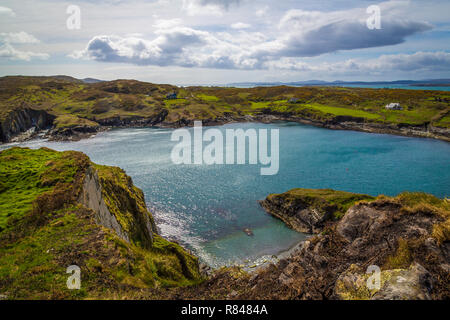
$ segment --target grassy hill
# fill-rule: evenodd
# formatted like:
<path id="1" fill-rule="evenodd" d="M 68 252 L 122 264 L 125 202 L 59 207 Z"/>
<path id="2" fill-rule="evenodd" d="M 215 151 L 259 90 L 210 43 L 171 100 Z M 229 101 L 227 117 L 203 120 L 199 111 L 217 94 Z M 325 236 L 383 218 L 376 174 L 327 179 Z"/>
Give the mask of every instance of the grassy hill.
<path id="1" fill-rule="evenodd" d="M 13 148 L 0 152 L 0 293 L 10 299 L 53 299 L 104 298 L 111 299 L 132 298 L 143 292 L 157 288 L 186 286 L 198 283 L 203 279 L 199 274 L 197 259 L 178 245 L 168 241 L 157 234 L 151 214 L 147 211 L 142 191 L 135 187 L 129 177 L 120 168 L 94 165 L 84 154 L 77 152 L 58 152 L 44 148 L 37 150 Z M 69 290 L 66 285 L 67 277 L 66 268 L 75 264 L 81 268 L 81 290 Z M 96 199 L 106 205 L 103 211 L 81 200 L 82 197 Z M 115 231 L 111 226 L 105 227 L 105 219 L 102 214 L 117 222 Z M 96 182 L 90 186 L 86 184 L 89 171 Z M 101 185 L 101 195 L 95 193 L 95 184 Z"/>
<path id="2" fill-rule="evenodd" d="M 384 125 L 413 126 L 432 126 L 448 130 L 450 123 L 450 93 L 441 91 L 326 87 L 290 87 L 286 86 L 245 88 L 201 87 L 189 87 L 181 88 L 169 85 L 154 84 L 130 80 L 120 80 L 92 83 L 87 83 L 68 77 L 8 77 L 0 78 L 0 118 L 4 132 L 9 124 L 5 122 L 12 110 L 27 108 L 42 110 L 56 117 L 55 123 L 58 129 L 81 127 L 95 127 L 99 124 L 117 124 L 118 120 L 152 119 L 151 124 L 181 125 L 196 120 L 225 122 L 232 119 L 242 119 L 246 116 L 274 115 L 308 120 L 325 123 L 341 117 L 356 118 L 363 122 Z M 385 110 L 384 105 L 395 101 L 402 105 L 403 110 Z M 166 99 L 166 95 L 177 92 L 177 99 Z"/>

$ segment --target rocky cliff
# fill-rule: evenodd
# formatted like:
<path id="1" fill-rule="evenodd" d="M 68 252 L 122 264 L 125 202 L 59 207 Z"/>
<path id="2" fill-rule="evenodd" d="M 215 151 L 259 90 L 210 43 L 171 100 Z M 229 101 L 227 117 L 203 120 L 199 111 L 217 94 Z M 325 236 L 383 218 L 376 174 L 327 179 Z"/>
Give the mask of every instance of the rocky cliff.
<path id="1" fill-rule="evenodd" d="M 0 142 L 8 142 L 14 137 L 20 134 L 28 131 L 32 129 L 29 133 L 28 137 L 32 137 L 32 134 L 40 130 L 47 129 L 51 127 L 55 118 L 56 117 L 42 110 L 37 110 L 29 108 L 19 108 L 21 109 L 16 109 L 7 114 L 7 115 L 0 123 Z"/>
<path id="2" fill-rule="evenodd" d="M 323 227 L 316 226 L 319 233 L 306 241 L 288 257 L 257 271 L 249 275 L 236 267 L 216 272 L 210 279 L 193 290 L 176 289 L 176 294 L 185 298 L 268 299 L 374 299 L 450 299 L 450 202 L 423 193 L 403 193 L 395 197 L 380 196 L 371 200 L 360 200 L 352 205 Z M 314 191 L 297 189 L 300 201 L 289 201 L 293 208 L 288 212 L 297 212 L 299 207 L 310 207 L 310 213 L 316 208 L 335 208 L 337 199 L 343 196 L 347 199 L 349 195 L 336 192 L 335 197 L 331 197 L 332 190 L 327 190 L 328 199 L 333 199 L 329 205 L 323 204 L 325 190 L 317 190 L 317 202 L 309 199 L 307 205 L 305 200 L 306 194 L 311 198 Z M 292 198 L 296 192 L 290 191 L 287 197 Z M 288 205 L 284 202 L 284 210 L 288 210 Z"/>
<path id="3" fill-rule="evenodd" d="M 131 298 L 143 292 L 150 292 L 156 288 L 190 285 L 201 281 L 197 259 L 177 244 L 168 241 L 158 235 L 151 213 L 147 210 L 142 192 L 120 168 L 101 166 L 92 163 L 87 156 L 78 152 L 58 152 L 44 148 L 37 150 L 13 148 L 2 151 L 0 157 L 0 294 L 10 299 Z M 69 290 L 66 285 L 66 267 L 77 265 L 81 271 L 81 290 Z"/>
<path id="4" fill-rule="evenodd" d="M 405 193 L 392 198 L 382 196 L 374 200 L 361 201 L 349 208 L 343 217 L 322 230 L 321 234 L 305 241 L 301 248 L 289 258 L 281 260 L 278 264 L 270 267 L 259 274 L 250 285 L 253 290 L 243 295 L 257 298 L 260 294 L 265 297 L 276 298 L 320 299 L 450 299 L 450 204 L 445 200 L 438 199 L 430 195 L 418 193 Z M 367 282 L 374 269 L 369 268 L 381 268 L 379 288 L 368 287 Z"/>
<path id="5" fill-rule="evenodd" d="M 374 199 L 371 196 L 327 189 L 293 189 L 289 191 L 281 194 L 271 194 L 264 200 L 260 202 L 261 206 L 270 214 L 286 223 L 290 227 L 300 232 L 311 233 L 316 233 L 320 232 L 328 221 L 335 220 L 344 214 L 349 207 L 359 201 Z"/>

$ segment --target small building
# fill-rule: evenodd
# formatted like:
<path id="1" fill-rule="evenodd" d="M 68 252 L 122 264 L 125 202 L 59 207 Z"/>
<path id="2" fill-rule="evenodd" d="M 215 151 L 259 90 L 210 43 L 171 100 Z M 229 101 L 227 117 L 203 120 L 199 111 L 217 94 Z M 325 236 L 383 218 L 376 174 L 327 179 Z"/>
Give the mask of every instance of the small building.
<path id="1" fill-rule="evenodd" d="M 177 99 L 177 93 L 175 92 L 171 92 L 173 93 L 170 93 L 166 95 L 166 99 Z"/>
<path id="2" fill-rule="evenodd" d="M 385 106 L 385 109 L 392 110 L 403 110 L 403 109 L 400 104 L 401 103 L 390 103 Z"/>

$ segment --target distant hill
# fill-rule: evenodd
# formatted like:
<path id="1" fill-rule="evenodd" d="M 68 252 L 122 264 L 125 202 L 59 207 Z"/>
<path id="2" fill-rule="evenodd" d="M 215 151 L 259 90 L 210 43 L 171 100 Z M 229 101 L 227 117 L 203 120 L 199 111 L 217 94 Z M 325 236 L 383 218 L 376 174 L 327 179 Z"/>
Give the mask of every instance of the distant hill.
<path id="1" fill-rule="evenodd" d="M 83 81 L 85 83 L 95 83 L 104 82 L 104 80 L 101 80 L 93 78 L 85 78 L 80 80 Z"/>
<path id="2" fill-rule="evenodd" d="M 267 86 L 277 86 L 281 85 L 294 86 L 330 86 L 361 85 L 398 85 L 421 86 L 450 86 L 450 79 L 427 79 L 425 80 L 407 80 L 385 81 L 374 81 L 370 82 L 364 81 L 344 81 L 340 80 L 332 81 L 310 80 L 305 81 L 285 82 L 243 82 L 233 83 L 227 84 L 227 86 L 236 87 L 244 87 Z"/>

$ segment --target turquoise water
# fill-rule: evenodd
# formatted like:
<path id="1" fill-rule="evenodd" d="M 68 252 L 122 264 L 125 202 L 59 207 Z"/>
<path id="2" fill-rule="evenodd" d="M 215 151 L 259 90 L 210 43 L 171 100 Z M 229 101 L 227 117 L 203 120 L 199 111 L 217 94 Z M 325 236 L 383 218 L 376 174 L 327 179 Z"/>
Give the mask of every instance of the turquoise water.
<path id="1" fill-rule="evenodd" d="M 312 188 L 330 188 L 374 195 L 382 194 L 394 195 L 405 190 L 414 191 L 426 191 L 440 197 L 450 196 L 450 144 L 436 140 L 346 131 L 336 131 L 290 123 L 262 124 L 247 123 L 243 124 L 233 124 L 217 127 L 222 131 L 227 128 L 280 128 L 280 166 L 278 174 L 273 176 L 260 176 L 260 165 L 176 165 L 171 162 L 170 153 L 174 143 L 169 140 L 172 130 L 146 128 L 113 130 L 79 142 L 48 142 L 41 140 L 31 141 L 20 145 L 35 148 L 45 146 L 58 150 L 77 150 L 85 152 L 96 163 L 119 166 L 125 169 L 136 185 L 143 189 L 148 204 L 154 215 L 163 235 L 180 242 L 192 249 L 202 260 L 214 266 L 255 259 L 261 256 L 275 254 L 290 247 L 306 236 L 293 231 L 263 211 L 257 202 L 270 193 L 280 193 L 295 187 Z M 243 231 L 244 227 L 253 230 L 255 236 L 249 237 Z"/>

